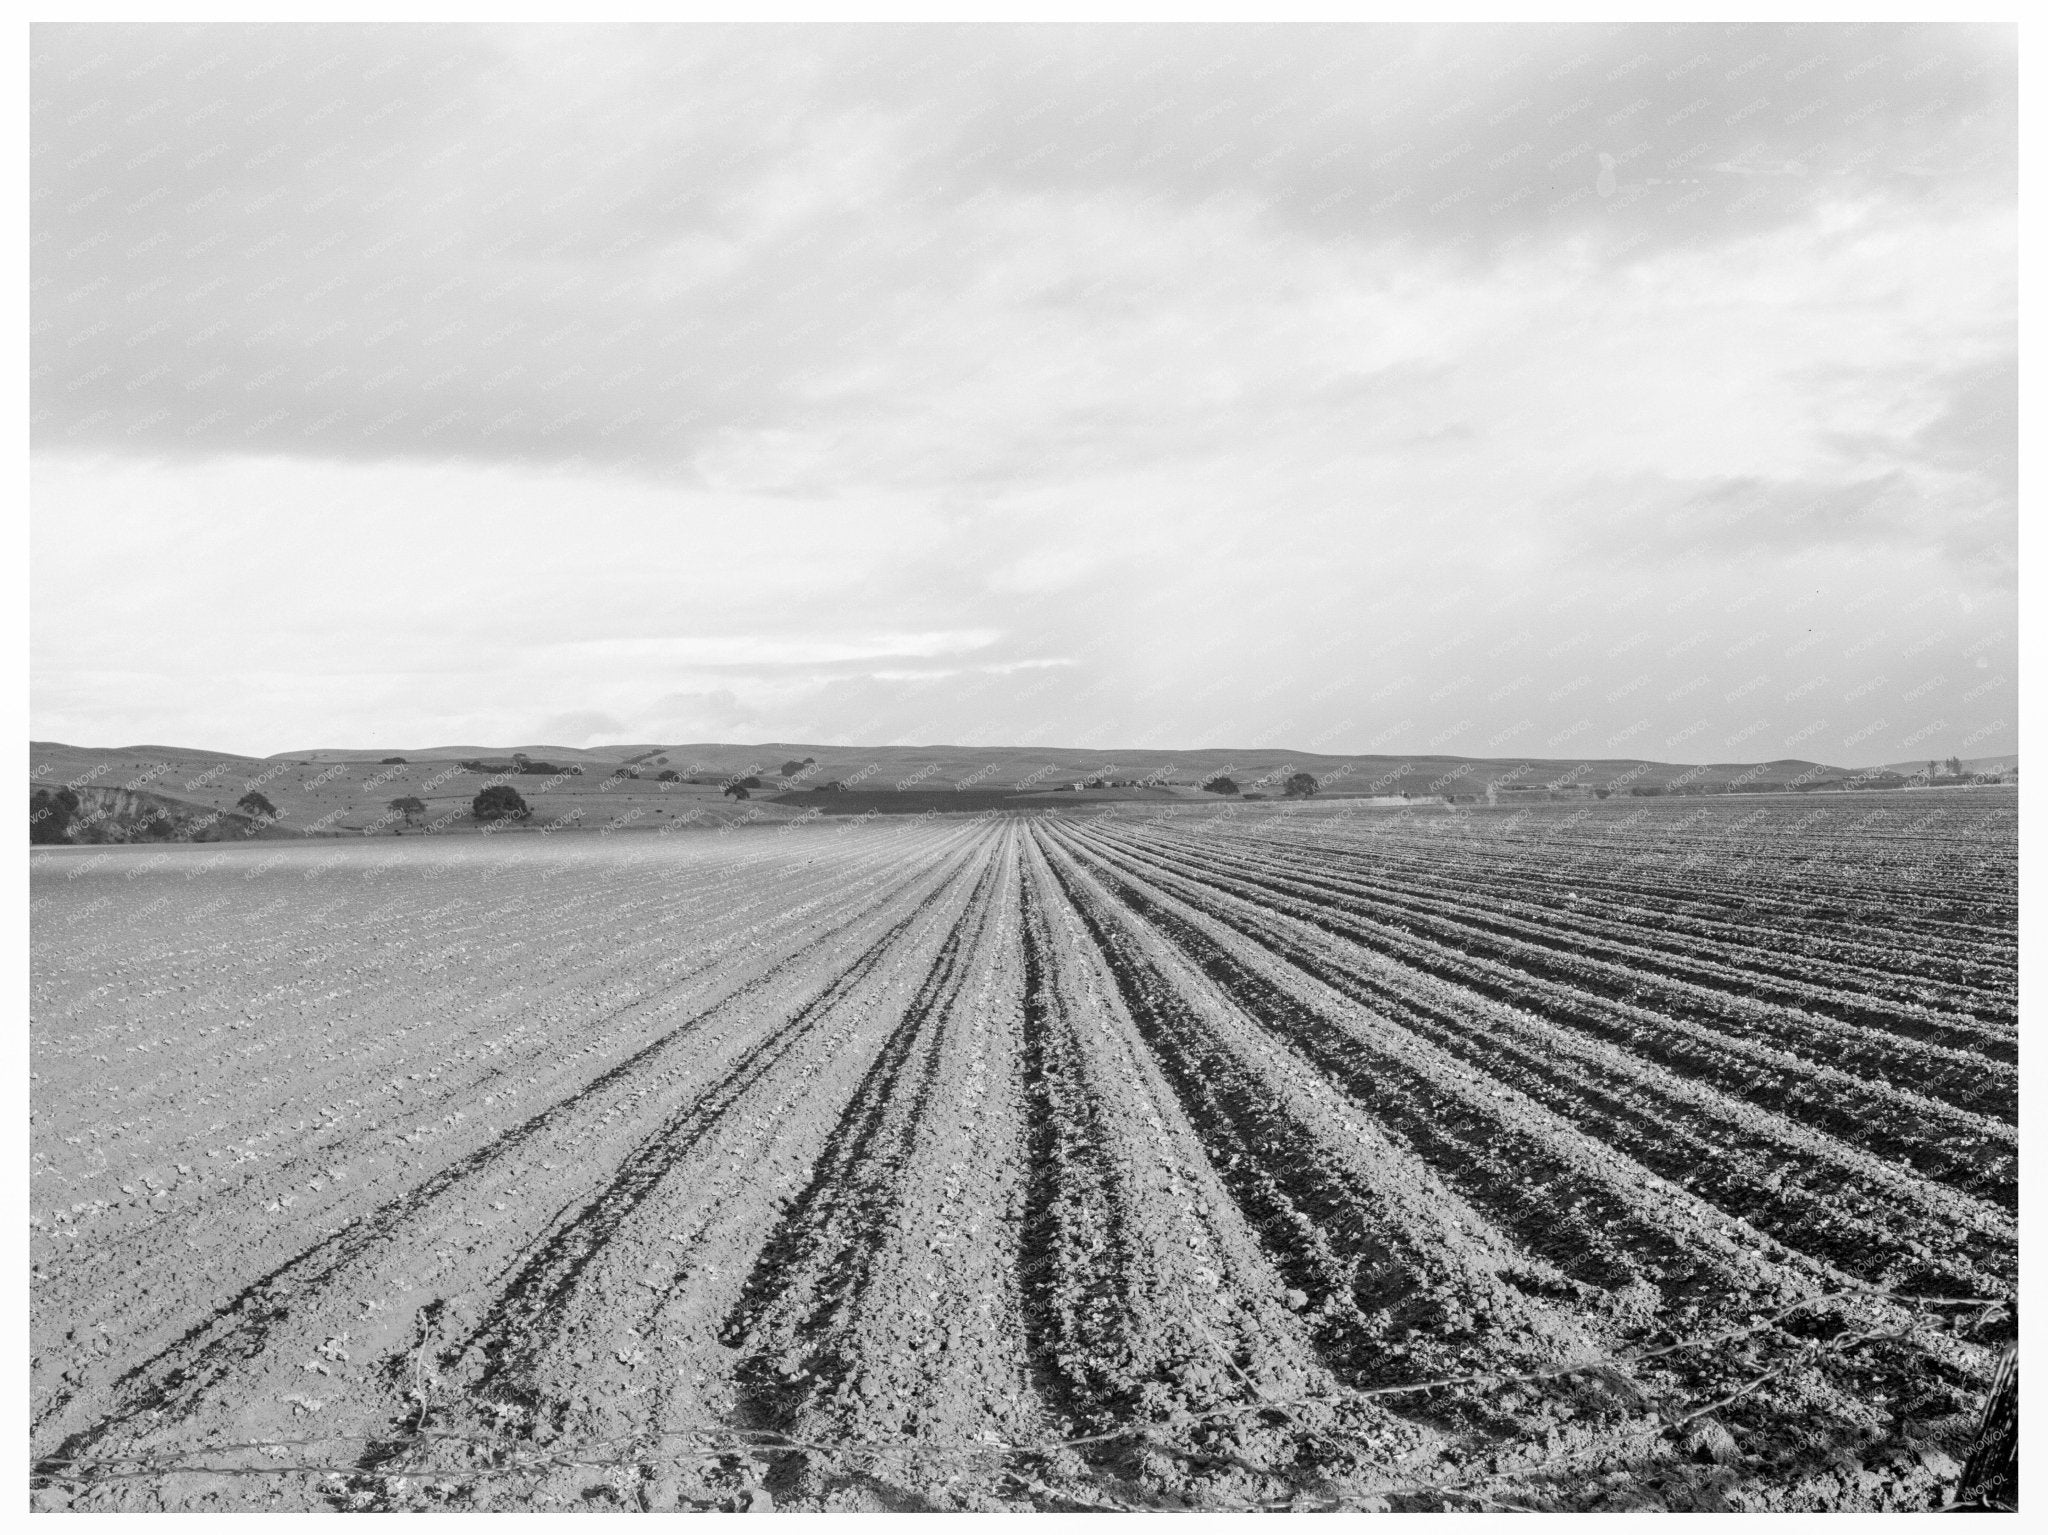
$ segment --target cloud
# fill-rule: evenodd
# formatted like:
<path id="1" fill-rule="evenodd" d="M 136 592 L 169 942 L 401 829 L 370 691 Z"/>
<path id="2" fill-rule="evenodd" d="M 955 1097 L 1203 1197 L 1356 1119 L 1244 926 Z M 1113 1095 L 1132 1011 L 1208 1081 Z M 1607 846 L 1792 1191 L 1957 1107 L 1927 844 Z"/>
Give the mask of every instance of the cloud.
<path id="1" fill-rule="evenodd" d="M 551 716 L 539 726 L 538 739 L 550 744 L 582 747 L 601 737 L 616 739 L 625 734 L 628 728 L 625 723 L 602 711 L 580 710 Z"/>
<path id="2" fill-rule="evenodd" d="M 749 729 L 760 722 L 760 711 L 741 700 L 732 690 L 721 689 L 705 692 L 668 694 L 652 701 L 643 712 L 643 717 L 651 720 L 655 737 L 666 740 L 693 740 L 716 739 Z"/>
<path id="3" fill-rule="evenodd" d="M 911 657 L 948 656 L 987 648 L 1003 637 L 1000 630 L 971 629 L 857 636 L 793 635 L 720 635 L 689 637 L 643 637 L 581 641 L 542 647 L 534 654 L 538 664 L 583 668 L 592 664 L 627 663 L 656 667 L 769 669 L 853 662 L 868 663 Z"/>
<path id="4" fill-rule="evenodd" d="M 757 490 L 832 472 L 816 434 L 874 401 L 876 355 L 928 356 L 934 310 L 973 310 L 1004 291 L 1042 306 L 1058 332 L 1157 334 L 1159 282 L 1250 270 L 1214 261 L 1219 237 L 1363 252 L 1401 244 L 1464 262 L 1568 238 L 1648 254 L 1805 223 L 1817 204 L 1883 197 L 1918 210 L 2010 194 L 2011 155 L 1982 155 L 1931 184 L 1888 168 L 1958 143 L 1996 146 L 2011 114 L 2012 54 L 1999 29 L 1896 31 L 1891 51 L 1843 29 L 1516 29 L 1292 28 L 1204 33 L 1153 28 L 587 29 L 224 27 L 44 27 L 37 28 L 35 439 L 41 446 L 617 464 L 689 470 L 714 485 Z M 1594 194 L 1599 154 L 1655 180 L 1655 195 L 1619 211 Z M 1184 253 L 1183 268 L 1116 258 L 1130 241 Z M 1780 196 L 1761 173 L 1795 162 L 1815 170 Z"/>
<path id="5" fill-rule="evenodd" d="M 1329 727 L 1476 743 L 1594 696 L 1589 745 L 1634 726 L 1653 692 L 1661 740 L 1750 680 L 1756 591 L 1785 604 L 1779 668 L 1878 601 L 1951 645 L 1981 644 L 2009 622 L 2016 510 L 2012 33 L 2002 28 L 204 28 L 39 27 L 34 92 L 35 705 L 40 733 L 304 741 L 391 727 L 408 739 L 529 739 L 533 718 L 602 717 L 636 738 L 731 732 L 1175 743 Z M 1687 629 L 1640 684 L 1650 603 Z M 175 707 L 233 676 L 237 702 Z"/>

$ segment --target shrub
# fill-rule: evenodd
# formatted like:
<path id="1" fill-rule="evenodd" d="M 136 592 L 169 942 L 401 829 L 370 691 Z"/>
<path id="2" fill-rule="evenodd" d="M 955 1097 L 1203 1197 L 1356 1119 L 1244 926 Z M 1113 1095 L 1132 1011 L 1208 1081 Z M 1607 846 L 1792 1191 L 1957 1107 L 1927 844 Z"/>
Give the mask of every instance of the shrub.
<path id="1" fill-rule="evenodd" d="M 68 843 L 68 830 L 80 803 L 74 791 L 66 787 L 54 792 L 39 789 L 32 792 L 30 824 L 32 846 Z"/>
<path id="2" fill-rule="evenodd" d="M 1234 795 L 1239 793 L 1239 786 L 1227 776 L 1217 775 L 1201 785 L 1203 791 L 1223 795 Z"/>
<path id="3" fill-rule="evenodd" d="M 530 816 L 530 810 L 518 792 L 509 785 L 500 784 L 487 788 L 475 796 L 472 805 L 472 815 L 477 821 L 524 820 Z"/>

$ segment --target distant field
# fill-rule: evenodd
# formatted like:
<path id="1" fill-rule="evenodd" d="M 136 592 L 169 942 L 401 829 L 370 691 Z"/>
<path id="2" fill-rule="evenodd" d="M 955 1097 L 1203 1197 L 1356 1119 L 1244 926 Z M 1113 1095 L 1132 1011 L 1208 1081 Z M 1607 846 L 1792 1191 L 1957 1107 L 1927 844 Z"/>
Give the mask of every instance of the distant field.
<path id="1" fill-rule="evenodd" d="M 811 821 L 701 836 L 385 840 L 51 850 L 31 857 L 31 1415 L 45 1474 L 172 1464 L 217 1468 L 97 1482 L 75 1507 L 510 1508 L 543 1501 L 716 1508 L 756 1484 L 792 1508 L 1230 1506 L 1909 1509 L 1936 1503 L 1964 1449 L 1998 1339 L 1971 1326 L 2016 1284 L 2016 800 L 2011 790 L 1491 809 L 1103 804 L 1084 814 Z"/>
<path id="2" fill-rule="evenodd" d="M 830 815 L 911 814 L 1001 811 L 1042 812 L 1093 804 L 1139 804 L 1169 802 L 1222 804 L 1225 798 L 1191 789 L 1145 789 L 1089 790 L 1063 792 L 936 788 L 926 789 L 833 792 L 799 791 L 774 794 L 770 803 L 818 810 Z"/>

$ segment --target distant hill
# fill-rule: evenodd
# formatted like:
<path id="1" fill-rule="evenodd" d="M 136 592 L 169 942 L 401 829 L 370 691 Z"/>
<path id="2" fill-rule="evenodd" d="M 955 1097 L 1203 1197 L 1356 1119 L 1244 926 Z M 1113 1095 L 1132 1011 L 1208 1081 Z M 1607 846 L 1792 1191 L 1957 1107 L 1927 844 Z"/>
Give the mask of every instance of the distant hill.
<path id="1" fill-rule="evenodd" d="M 387 757 L 402 756 L 410 762 L 450 762 L 467 759 L 505 760 L 515 751 L 540 760 L 607 765 L 631 761 L 636 753 L 661 751 L 660 747 L 609 746 L 597 748 L 575 748 L 547 745 L 523 745 L 503 746 L 453 745 L 422 748 L 380 748 L 376 749 L 328 748 L 277 753 L 262 760 L 305 762 L 324 764 L 334 762 L 378 762 Z"/>
<path id="2" fill-rule="evenodd" d="M 1963 772 L 1970 774 L 1982 774 L 2015 772 L 2018 767 L 2018 754 L 2001 756 L 1960 759 Z M 1885 764 L 1880 768 L 1863 770 L 1893 772 L 1905 776 L 1924 773 L 1928 759 L 1922 758 L 1903 762 Z"/>
<path id="3" fill-rule="evenodd" d="M 541 761 L 601 769 L 624 765 L 649 776 L 668 768 L 687 778 L 715 781 L 750 773 L 772 780 L 786 762 L 813 763 L 792 788 L 811 788 L 834 779 L 865 792 L 952 789 L 1049 791 L 1099 778 L 1158 787 L 1195 787 L 1219 773 L 1248 789 L 1277 788 L 1289 774 L 1307 771 L 1331 794 L 1458 795 L 1523 792 L 1546 788 L 1736 786 L 1848 778 L 1852 771 L 1795 758 L 1758 763 L 1681 764 L 1636 759 L 1472 758 L 1435 754 L 1344 756 L 1279 748 L 1093 749 L 940 745 L 863 747 L 797 742 L 636 744 L 593 747 L 450 745 L 409 749 L 329 747 L 257 758 L 160 746 L 88 748 L 32 741 L 33 778 L 59 783 L 89 772 L 101 784 L 147 773 L 160 793 L 212 773 L 212 782 L 318 777 L 333 767 L 370 774 L 392 757 L 411 765 L 452 764 L 465 759 L 507 763 L 515 751 Z"/>
<path id="4" fill-rule="evenodd" d="M 1288 776 L 1305 771 L 1318 780 L 1318 798 L 1507 805 L 1564 799 L 1903 786 L 1925 761 L 1895 775 L 1789 759 L 1758 763 L 1673 764 L 1638 759 L 1470 758 L 1433 754 L 1346 757 L 1273 748 L 1122 749 L 932 746 L 853 747 L 823 743 L 690 743 L 591 747 L 462 745 L 409 750 L 328 748 L 261 758 L 170 746 L 95 748 L 31 741 L 31 789 L 69 787 L 104 809 L 108 835 L 139 838 L 167 819 L 176 838 L 244 831 L 236 809 L 243 794 L 258 791 L 279 811 L 266 836 L 428 835 L 478 832 L 471 801 L 495 774 L 459 766 L 462 761 L 509 766 L 513 752 L 578 773 L 529 773 L 510 778 L 533 812 L 518 829 L 629 832 L 785 821 L 801 816 L 1003 809 L 1044 811 L 1119 800 L 1220 802 L 1200 786 L 1223 775 L 1245 796 L 1280 800 Z M 427 808 L 409 821 L 389 808 L 396 797 L 417 797 Z M 747 775 L 759 780 L 744 801 L 724 790 Z M 781 767 L 809 763 L 785 778 Z"/>

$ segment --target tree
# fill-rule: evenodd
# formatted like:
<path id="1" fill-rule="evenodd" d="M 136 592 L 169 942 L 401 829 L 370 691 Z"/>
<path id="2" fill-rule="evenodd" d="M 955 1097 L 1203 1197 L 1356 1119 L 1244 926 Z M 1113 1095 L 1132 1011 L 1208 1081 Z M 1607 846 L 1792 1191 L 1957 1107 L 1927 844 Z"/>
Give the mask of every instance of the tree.
<path id="1" fill-rule="evenodd" d="M 1239 786 L 1227 776 L 1217 775 L 1201 785 L 1203 791 L 1223 795 L 1234 795 L 1239 793 Z"/>
<path id="2" fill-rule="evenodd" d="M 723 793 L 741 800 L 749 798 L 749 791 L 744 782 L 736 782 L 726 786 Z"/>
<path id="3" fill-rule="evenodd" d="M 1931 781 L 1937 776 L 1938 764 L 1931 759 L 1926 762 L 1927 777 Z"/>
<path id="4" fill-rule="evenodd" d="M 30 823 L 32 845 L 50 845 L 68 843 L 68 829 L 79 807 L 79 799 L 74 791 L 66 786 L 54 792 L 38 788 L 32 793 Z"/>
<path id="5" fill-rule="evenodd" d="M 1950 776 L 1959 777 L 1963 776 L 1963 767 L 1959 758 L 1952 756 L 1945 763 L 1946 771 Z"/>
<path id="6" fill-rule="evenodd" d="M 749 774 L 737 781 L 739 787 L 750 790 L 764 787 L 763 781 L 757 776 Z"/>
<path id="7" fill-rule="evenodd" d="M 680 776 L 674 769 L 665 769 L 657 775 L 657 781 L 665 783 L 671 783 L 680 781 Z"/>
<path id="8" fill-rule="evenodd" d="M 261 792 L 251 791 L 242 796 L 236 803 L 236 808 L 248 815 L 260 819 L 273 821 L 278 818 L 278 811 Z"/>
<path id="9" fill-rule="evenodd" d="M 1310 774 L 1304 771 L 1291 775 L 1286 781 L 1284 787 L 1285 796 L 1291 798 L 1304 798 L 1311 797 L 1317 793 L 1320 786 L 1317 780 Z"/>
<path id="10" fill-rule="evenodd" d="M 403 765 L 407 763 L 407 759 L 401 756 L 392 756 L 380 759 L 380 765 Z"/>
<path id="11" fill-rule="evenodd" d="M 406 825 L 417 825 L 424 814 L 426 807 L 424 802 L 416 796 L 401 796 L 388 802 L 387 809 L 402 814 Z"/>
<path id="12" fill-rule="evenodd" d="M 800 772 L 807 765 L 806 761 L 791 760 L 783 763 L 780 768 L 780 775 L 786 778 L 793 776 Z"/>
<path id="13" fill-rule="evenodd" d="M 486 822 L 527 819 L 531 812 L 519 793 L 509 785 L 499 784 L 485 789 L 473 798 L 472 813 L 476 820 Z"/>

